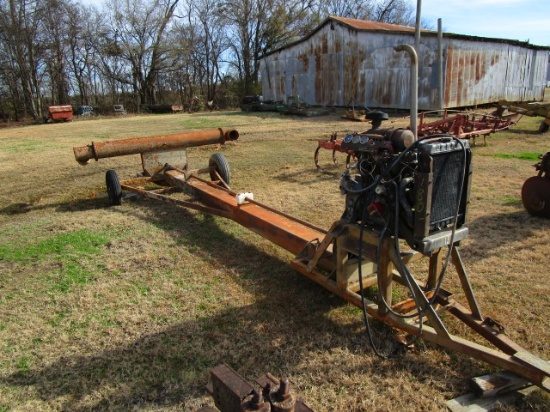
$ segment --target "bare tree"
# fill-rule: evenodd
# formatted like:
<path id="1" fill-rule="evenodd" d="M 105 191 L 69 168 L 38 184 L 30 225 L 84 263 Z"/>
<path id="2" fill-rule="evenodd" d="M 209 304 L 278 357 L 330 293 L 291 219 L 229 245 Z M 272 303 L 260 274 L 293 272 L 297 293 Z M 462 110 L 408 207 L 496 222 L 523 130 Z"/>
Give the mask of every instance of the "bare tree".
<path id="1" fill-rule="evenodd" d="M 228 39 L 226 35 L 225 18 L 221 13 L 216 0 L 200 0 L 198 1 L 188 1 L 186 5 L 186 15 L 179 25 L 180 35 L 183 35 L 181 45 L 185 44 L 189 56 L 193 56 L 193 67 L 191 71 L 187 66 L 187 73 L 193 72 L 193 84 L 188 84 L 189 88 L 198 86 L 201 96 L 208 101 L 216 99 L 216 89 L 221 79 L 222 63 L 222 56 L 228 48 Z"/>
<path id="2" fill-rule="evenodd" d="M 112 56 L 116 56 L 122 65 L 113 70 L 109 67 L 106 71 L 118 81 L 131 85 L 136 98 L 137 105 L 150 104 L 155 104 L 157 99 L 155 88 L 158 74 L 162 70 L 167 54 L 167 46 L 165 42 L 165 34 L 179 0 L 145 1 L 147 0 L 112 0 L 107 7 L 110 14 L 109 30 L 105 35 L 108 41 L 107 48 Z M 118 71 L 119 67 L 125 71 Z"/>
<path id="3" fill-rule="evenodd" d="M 228 26 L 228 34 L 233 55 L 233 64 L 243 85 L 244 94 L 253 94 L 257 86 L 259 65 L 258 60 L 261 55 L 305 34 L 309 31 L 314 20 L 310 12 L 314 1 L 306 0 L 228 0 L 220 6 L 221 13 L 227 18 Z"/>
<path id="4" fill-rule="evenodd" d="M 377 0 L 359 0 L 352 2 L 345 0 L 321 0 L 320 5 L 320 12 L 325 15 L 330 15 L 349 18 L 368 20 L 373 20 L 373 7 L 376 1 Z"/>
<path id="5" fill-rule="evenodd" d="M 319 4 L 319 13 L 322 15 L 335 15 L 335 16 L 382 22 L 410 26 L 414 26 L 416 13 L 414 5 L 410 1 L 404 0 L 359 0 L 352 2 L 341 0 L 321 0 Z"/>
<path id="6" fill-rule="evenodd" d="M 12 97 L 18 101 L 14 103 L 16 115 L 21 110 L 36 120 L 42 117 L 40 78 L 42 74 L 42 68 L 44 47 L 39 38 L 41 23 L 41 19 L 43 15 L 40 2 L 35 0 L 1 0 L 0 5 L 0 33 L 3 52 L 6 58 L 7 65 L 2 67 L 3 76 L 10 88 Z"/>
<path id="7" fill-rule="evenodd" d="M 42 3 L 43 11 L 43 19 L 40 33 L 44 47 L 44 60 L 48 77 L 50 91 L 49 95 L 51 99 L 51 104 L 67 104 L 69 99 L 69 91 L 70 87 L 67 69 L 67 58 L 68 40 L 67 35 L 69 31 L 70 23 L 69 16 L 72 5 L 69 0 L 47 0 Z"/>
<path id="8" fill-rule="evenodd" d="M 97 21 L 96 22 L 97 11 L 89 8 L 72 6 L 67 9 L 68 24 L 67 27 L 67 55 L 68 65 L 67 70 L 70 76 L 70 81 L 78 102 L 81 105 L 88 105 L 92 104 L 92 96 L 97 95 L 98 91 L 94 86 L 94 80 L 97 80 L 98 74 L 96 69 L 97 65 L 97 50 L 95 46 Z"/>
<path id="9" fill-rule="evenodd" d="M 183 0 L 109 0 L 101 10 L 77 4 L 85 0 L 0 0 L 0 111 L 41 119 L 43 102 L 88 104 L 99 103 L 133 103 L 136 110 L 141 106 L 176 100 L 189 105 L 199 97 L 205 102 L 221 97 L 220 88 L 233 102 L 238 95 L 259 93 L 259 57 L 306 35 L 328 14 L 407 25 L 414 25 L 415 10 L 408 0 L 359 0 L 352 2 L 337 0 Z"/>
<path id="10" fill-rule="evenodd" d="M 173 46 L 170 57 L 172 62 L 170 66 L 173 70 L 167 71 L 167 79 L 176 89 L 179 95 L 180 101 L 189 107 L 195 95 L 201 92 L 196 88 L 200 86 L 202 75 L 202 71 L 200 63 L 200 55 L 199 46 L 201 37 L 199 28 L 188 13 L 186 16 L 179 16 L 180 20 L 176 22 L 173 29 L 170 34 L 170 41 Z"/>
<path id="11" fill-rule="evenodd" d="M 374 21 L 375 20 L 381 22 L 410 26 L 414 26 L 416 18 L 416 9 L 411 3 L 404 0 L 385 0 L 377 2 L 372 15 Z"/>

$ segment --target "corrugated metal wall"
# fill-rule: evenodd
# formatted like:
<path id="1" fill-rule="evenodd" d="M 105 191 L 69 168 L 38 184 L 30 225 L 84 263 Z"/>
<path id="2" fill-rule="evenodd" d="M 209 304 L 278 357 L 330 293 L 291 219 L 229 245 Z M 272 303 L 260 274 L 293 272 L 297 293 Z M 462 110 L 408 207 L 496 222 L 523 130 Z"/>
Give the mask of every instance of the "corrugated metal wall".
<path id="1" fill-rule="evenodd" d="M 382 108 L 409 108 L 409 88 L 410 60 L 407 53 L 394 51 L 395 46 L 414 43 L 414 34 L 387 32 L 358 31 L 335 21 L 329 21 L 309 38 L 264 57 L 260 65 L 263 96 L 265 100 L 285 100 L 290 95 L 298 96 L 310 104 L 324 106 L 347 106 L 351 104 Z M 544 97 L 549 50 L 538 50 L 507 43 L 444 37 L 443 44 L 444 99 L 443 108 L 478 105 L 505 99 L 515 101 L 540 100 Z M 437 38 L 434 34 L 422 37 L 419 59 L 419 108 L 423 110 L 438 109 L 438 73 Z"/>
<path id="2" fill-rule="evenodd" d="M 493 102 L 503 99 L 514 101 L 523 101 L 542 100 L 544 96 L 545 80 L 547 67 L 548 51 L 532 49 L 510 44 L 468 41 L 451 39 L 446 42 L 445 101 L 446 107 L 468 106 Z"/>

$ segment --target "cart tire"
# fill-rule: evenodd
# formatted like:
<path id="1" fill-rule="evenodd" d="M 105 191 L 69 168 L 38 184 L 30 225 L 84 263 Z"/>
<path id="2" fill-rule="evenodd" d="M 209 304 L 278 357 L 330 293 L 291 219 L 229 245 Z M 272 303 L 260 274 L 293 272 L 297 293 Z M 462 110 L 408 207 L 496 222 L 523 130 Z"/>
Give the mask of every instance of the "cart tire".
<path id="1" fill-rule="evenodd" d="M 213 167 L 219 175 L 228 186 L 230 185 L 230 170 L 228 162 L 224 155 L 219 153 L 214 153 L 209 160 L 209 167 Z M 219 180 L 219 179 L 215 172 L 211 170 L 210 174 L 211 180 L 214 181 Z"/>
<path id="2" fill-rule="evenodd" d="M 108 170 L 106 173 L 106 185 L 108 194 L 109 206 L 118 206 L 122 204 L 122 191 L 120 183 L 117 174 L 114 170 Z"/>
<path id="3" fill-rule="evenodd" d="M 541 133 L 545 133 L 550 129 L 550 125 L 548 125 L 544 120 L 542 121 L 541 121 L 538 132 Z"/>

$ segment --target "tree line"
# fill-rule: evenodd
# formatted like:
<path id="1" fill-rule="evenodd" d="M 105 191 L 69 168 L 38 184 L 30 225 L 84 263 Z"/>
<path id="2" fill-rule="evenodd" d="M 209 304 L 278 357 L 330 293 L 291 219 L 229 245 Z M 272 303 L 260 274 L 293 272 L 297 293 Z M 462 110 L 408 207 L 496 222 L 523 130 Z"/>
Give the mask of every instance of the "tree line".
<path id="1" fill-rule="evenodd" d="M 0 115 L 4 120 L 43 119 L 47 105 L 65 104 L 93 106 L 100 111 L 121 103 L 130 111 L 139 112 L 148 107 L 160 104 L 182 104 L 187 109 L 198 108 L 208 102 L 221 108 L 237 106 L 243 96 L 261 94 L 259 79 L 259 59 L 265 54 L 306 35 L 329 15 L 414 26 L 415 10 L 411 0 L 224 0 L 109 0 L 91 5 L 84 0 L 0 0 Z"/>

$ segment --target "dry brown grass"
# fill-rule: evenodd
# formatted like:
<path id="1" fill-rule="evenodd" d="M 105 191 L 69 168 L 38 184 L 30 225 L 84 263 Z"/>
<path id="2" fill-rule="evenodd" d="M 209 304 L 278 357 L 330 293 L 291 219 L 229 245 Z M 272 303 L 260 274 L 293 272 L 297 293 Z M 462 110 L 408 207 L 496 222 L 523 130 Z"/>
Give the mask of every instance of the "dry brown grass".
<path id="1" fill-rule="evenodd" d="M 81 167 L 74 160 L 71 148 L 99 140 L 173 133 L 195 129 L 234 127 L 242 134 L 238 143 L 221 148 L 232 168 L 234 191 L 253 191 L 256 199 L 325 228 L 341 215 L 343 200 L 337 187 L 341 167 L 329 166 L 329 152 L 323 154 L 327 166 L 322 174 L 315 171 L 312 158 L 317 139 L 327 139 L 332 132 L 363 130 L 364 126 L 333 117 L 306 119 L 287 118 L 274 114 L 212 113 L 208 114 L 143 116 L 24 127 L 0 131 L 0 172 L 3 176 L 0 197 L 0 394 L 0 410 L 198 410 L 200 405 L 213 403 L 204 390 L 211 368 L 224 361 L 251 380 L 266 372 L 288 377 L 307 404 L 317 411 L 352 411 L 445 410 L 444 401 L 466 392 L 468 378 L 495 370 L 487 365 L 431 345 L 420 344 L 418 350 L 387 360 L 378 359 L 369 349 L 359 311 L 293 271 L 288 265 L 289 254 L 232 222 L 153 201 L 130 198 L 117 208 L 105 208 L 104 172 L 114 167 L 124 179 L 140 172 L 139 155 L 105 160 Z M 543 153 L 549 150 L 548 137 L 536 134 L 539 119 L 523 119 L 514 129 L 488 138 L 488 145 L 474 147 L 474 178 L 470 222 L 471 235 L 461 249 L 484 313 L 504 323 L 510 336 L 540 357 L 550 359 L 550 315 L 548 269 L 550 265 L 549 220 L 530 217 L 521 206 L 520 189 L 524 180 L 534 174 L 533 161 L 497 158 L 494 154 Z M 550 410 L 549 396 L 539 392 L 512 410 Z M 205 165 L 213 146 L 189 150 L 192 165 Z M 457 277 L 450 276 L 447 289 L 456 289 Z"/>

